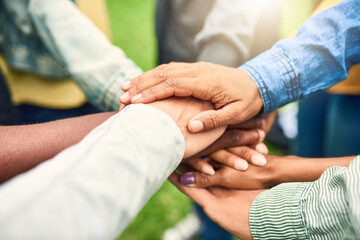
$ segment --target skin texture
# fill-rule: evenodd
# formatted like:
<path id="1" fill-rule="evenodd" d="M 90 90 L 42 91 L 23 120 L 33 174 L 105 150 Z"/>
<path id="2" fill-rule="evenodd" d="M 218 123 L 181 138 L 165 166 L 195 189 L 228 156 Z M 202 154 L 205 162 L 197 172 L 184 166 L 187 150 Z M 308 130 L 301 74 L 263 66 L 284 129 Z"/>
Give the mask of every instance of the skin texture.
<path id="1" fill-rule="evenodd" d="M 234 235 L 242 239 L 252 239 L 249 221 L 249 211 L 251 206 L 257 195 L 264 190 L 235 190 L 217 187 L 205 188 L 192 188 L 182 185 L 179 180 L 179 176 L 177 173 L 173 173 L 169 179 L 178 189 L 188 196 L 203 208 L 204 212 L 215 222 Z"/>
<path id="2" fill-rule="evenodd" d="M 70 146 L 78 142 L 94 128 L 116 113 L 114 112 L 95 114 L 80 117 L 60 120 L 46 123 L 29 125 L 15 126 L 0 126 L 0 182 L 3 182 L 18 174 L 26 171 L 34 167 L 44 161 L 53 157 L 61 151 Z"/>
<path id="3" fill-rule="evenodd" d="M 0 143 L 2 147 L 0 149 L 0 182 L 3 182 L 15 176 L 32 168 L 46 160 L 50 159 L 63 150 L 77 143 L 93 129 L 115 114 L 114 112 L 89 115 L 75 118 L 65 119 L 46 123 L 30 125 L 16 126 L 0 126 Z M 189 157 L 199 152 L 211 144 L 224 133 L 225 127 L 219 128 L 208 132 L 195 134 L 189 133 L 186 126 L 190 118 L 199 112 L 213 108 L 211 103 L 191 98 L 187 98 L 179 99 L 174 98 L 150 104 L 152 106 L 167 113 L 178 125 L 182 132 L 186 142 L 186 147 L 185 156 Z"/>
<path id="4" fill-rule="evenodd" d="M 181 181 L 190 187 L 204 187 L 219 186 L 227 188 L 249 190 L 270 188 L 281 183 L 288 182 L 307 182 L 317 180 L 328 167 L 339 166 L 347 167 L 355 157 L 327 158 L 321 158 L 317 159 L 309 158 L 303 158 L 295 156 L 282 156 L 266 155 L 268 164 L 263 167 L 261 167 L 249 164 L 249 168 L 245 171 L 238 171 L 232 168 L 222 165 L 216 164 L 217 170 L 215 174 L 211 176 L 194 171 L 189 171 L 189 168 L 184 167 L 180 168 L 178 172 L 182 173 Z M 194 182 L 189 184 L 186 180 L 194 178 Z M 236 153 L 237 149 L 233 148 L 229 150 Z"/>
<path id="5" fill-rule="evenodd" d="M 173 173 L 170 177 L 170 181 L 181 191 L 192 199 L 201 206 L 206 214 L 215 222 L 234 235 L 242 239 L 252 239 L 249 221 L 249 214 L 251 205 L 255 199 L 264 189 L 283 182 L 308 181 L 313 181 L 319 178 L 323 171 L 329 167 L 336 166 L 342 166 L 347 167 L 355 157 L 330 158 L 320 159 L 302 158 L 294 156 L 289 156 L 281 157 L 268 155 L 268 164 L 264 167 L 251 166 L 246 172 L 237 171 L 228 167 L 223 167 L 218 170 L 214 176 L 209 176 L 201 173 L 203 178 L 195 176 L 195 184 L 184 185 L 180 182 L 183 180 L 178 173 Z M 180 169 L 178 171 L 186 171 L 186 168 Z M 241 188 L 239 189 L 230 189 L 232 188 Z"/>
<path id="6" fill-rule="evenodd" d="M 217 162 L 233 168 L 237 170 L 241 170 L 243 171 L 247 169 L 250 163 L 259 166 L 264 166 L 267 160 L 263 155 L 268 153 L 268 149 L 264 143 L 262 143 L 271 127 L 276 117 L 276 112 L 273 112 L 264 117 L 255 117 L 241 124 L 228 126 L 228 127 L 224 134 L 218 140 L 203 151 L 191 158 L 185 160 L 186 163 L 198 171 L 210 175 L 214 175 L 215 173 L 213 166 L 207 162 L 211 159 L 217 161 Z M 237 154 L 233 153 L 226 148 L 237 147 Z M 208 158 L 202 159 L 201 156 L 208 156 Z"/>
<path id="7" fill-rule="evenodd" d="M 123 84 L 122 88 L 124 92 L 119 100 L 124 104 L 135 103 L 147 103 L 173 96 L 192 96 L 199 99 L 211 101 L 217 110 L 206 111 L 198 114 L 192 118 L 188 126 L 190 132 L 198 132 L 215 128 L 219 126 L 239 124 L 253 117 L 259 113 L 263 105 L 263 103 L 257 86 L 250 76 L 243 70 L 210 63 L 201 62 L 197 63 L 173 63 L 162 65 L 139 76 L 129 82 Z"/>
<path id="8" fill-rule="evenodd" d="M 178 98 L 175 97 L 160 101 L 149 104 L 149 105 L 158 109 L 168 114 L 175 122 L 181 130 L 185 140 L 185 148 L 184 159 L 192 156 L 203 150 L 218 139 L 225 132 L 226 126 L 219 127 L 219 128 L 208 131 L 201 133 L 190 133 L 187 128 L 188 121 L 195 115 L 203 111 L 213 109 L 213 105 L 208 101 L 204 101 L 196 99 L 191 97 L 183 98 Z"/>

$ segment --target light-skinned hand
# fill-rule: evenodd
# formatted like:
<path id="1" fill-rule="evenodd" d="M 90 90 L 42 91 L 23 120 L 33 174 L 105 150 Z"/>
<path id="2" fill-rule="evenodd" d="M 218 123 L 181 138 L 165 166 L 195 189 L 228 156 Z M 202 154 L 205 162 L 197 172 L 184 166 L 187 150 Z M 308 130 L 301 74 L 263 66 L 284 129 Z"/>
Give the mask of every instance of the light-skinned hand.
<path id="1" fill-rule="evenodd" d="M 192 96 L 199 99 L 211 101 L 214 105 L 216 110 L 210 110 L 198 114 L 191 119 L 188 126 L 189 131 L 194 133 L 216 128 L 220 126 L 238 124 L 243 122 L 251 118 L 259 113 L 263 105 L 259 90 L 252 78 L 243 70 L 210 63 L 201 62 L 197 63 L 173 63 L 162 65 L 141 75 L 138 77 L 126 83 L 122 86 L 124 93 L 119 97 L 122 104 L 137 103 L 147 103 L 173 96 Z"/>
<path id="2" fill-rule="evenodd" d="M 171 98 L 149 104 L 149 105 L 158 109 L 164 112 L 170 116 L 174 121 L 177 125 L 181 131 L 184 137 L 185 141 L 185 149 L 184 158 L 190 157 L 198 153 L 207 147 L 218 139 L 225 132 L 226 126 L 221 127 L 213 130 L 201 133 L 190 133 L 187 128 L 187 125 L 190 119 L 197 114 L 203 111 L 214 109 L 213 105 L 208 101 L 199 100 L 192 97 L 180 98 L 175 97 Z"/>

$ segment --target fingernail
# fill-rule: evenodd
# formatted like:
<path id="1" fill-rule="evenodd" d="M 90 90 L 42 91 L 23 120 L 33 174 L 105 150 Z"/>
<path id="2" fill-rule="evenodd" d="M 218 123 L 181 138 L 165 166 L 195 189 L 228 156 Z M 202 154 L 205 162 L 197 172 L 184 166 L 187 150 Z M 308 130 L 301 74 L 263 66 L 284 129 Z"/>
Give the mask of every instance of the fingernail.
<path id="1" fill-rule="evenodd" d="M 254 164 L 258 166 L 262 166 L 266 165 L 267 162 L 264 156 L 260 155 L 256 155 L 252 157 L 252 160 L 253 164 Z"/>
<path id="2" fill-rule="evenodd" d="M 180 177 L 180 182 L 185 185 L 194 184 L 195 180 L 195 179 L 194 175 L 190 173 L 191 174 L 185 174 Z"/>
<path id="3" fill-rule="evenodd" d="M 203 123 L 199 120 L 193 120 L 195 121 L 191 121 L 189 124 L 189 130 L 192 132 L 199 132 L 203 130 Z"/>
<path id="4" fill-rule="evenodd" d="M 140 93 L 136 95 L 132 98 L 131 97 L 131 102 L 135 102 L 142 97 L 142 94 Z"/>
<path id="5" fill-rule="evenodd" d="M 202 172 L 209 175 L 214 175 L 215 173 L 214 169 L 212 167 L 208 166 L 204 166 L 202 169 Z"/>
<path id="6" fill-rule="evenodd" d="M 268 150 L 267 146 L 265 144 L 261 143 L 259 145 L 258 143 L 255 147 L 255 150 L 259 152 L 264 154 L 268 154 L 269 151 Z"/>
<path id="7" fill-rule="evenodd" d="M 264 140 L 266 135 L 264 131 L 259 129 L 258 132 L 260 139 L 260 141 L 263 141 Z"/>
<path id="8" fill-rule="evenodd" d="M 127 89 L 130 88 L 131 82 L 132 81 L 128 81 L 124 83 L 123 82 L 122 87 L 123 89 Z"/>
<path id="9" fill-rule="evenodd" d="M 127 99 L 129 95 L 129 94 L 130 93 L 127 92 L 123 93 L 120 97 L 120 101 L 125 102 Z"/>
<path id="10" fill-rule="evenodd" d="M 246 161 L 239 159 L 235 160 L 235 161 L 234 165 L 237 170 L 241 170 L 243 171 L 247 169 L 248 167 L 248 163 Z"/>

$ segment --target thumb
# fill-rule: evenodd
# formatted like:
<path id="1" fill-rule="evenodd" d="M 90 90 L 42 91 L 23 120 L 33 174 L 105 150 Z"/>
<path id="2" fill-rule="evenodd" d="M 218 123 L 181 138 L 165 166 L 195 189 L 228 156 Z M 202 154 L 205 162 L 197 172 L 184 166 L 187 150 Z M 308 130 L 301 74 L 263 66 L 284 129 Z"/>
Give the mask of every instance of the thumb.
<path id="1" fill-rule="evenodd" d="M 210 110 L 202 112 L 198 114 L 190 120 L 188 125 L 188 129 L 191 133 L 195 133 L 213 129 L 222 126 L 229 124 L 233 124 L 234 118 L 237 114 L 231 106 L 225 106 L 224 108 L 217 110 Z"/>
<path id="2" fill-rule="evenodd" d="M 198 114 L 190 120 L 188 125 L 188 129 L 191 133 L 195 133 L 216 128 L 220 126 L 231 125 L 238 124 L 247 120 L 257 114 L 257 112 L 250 108 L 246 108 L 242 102 L 235 102 L 229 104 L 218 110 L 210 110 L 202 112 Z"/>
<path id="3" fill-rule="evenodd" d="M 211 175 L 213 176 L 210 175 L 198 172 L 190 172 L 183 174 L 180 178 L 180 183 L 189 187 L 193 187 L 204 188 L 212 186 L 217 185 L 219 184 L 219 180 L 218 178 L 219 174 Z"/>
<path id="4" fill-rule="evenodd" d="M 192 133 L 196 133 L 204 131 L 213 129 L 226 124 L 227 123 L 224 124 L 224 121 L 227 121 L 227 116 L 228 114 L 223 112 L 223 110 L 208 110 L 210 111 L 205 111 L 198 114 L 192 119 L 190 121 L 188 125 L 188 131 Z"/>

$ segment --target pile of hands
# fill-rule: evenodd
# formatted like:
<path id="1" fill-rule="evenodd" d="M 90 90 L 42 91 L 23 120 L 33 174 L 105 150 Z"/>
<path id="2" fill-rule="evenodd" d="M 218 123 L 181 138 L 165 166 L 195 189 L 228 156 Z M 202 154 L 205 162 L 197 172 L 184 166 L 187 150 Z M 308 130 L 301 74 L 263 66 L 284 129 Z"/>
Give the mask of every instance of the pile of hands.
<path id="1" fill-rule="evenodd" d="M 257 116 L 262 106 L 262 101 L 256 85 L 244 71 L 208 63 L 170 63 L 159 67 L 123 84 L 122 88 L 124 92 L 120 98 L 120 102 L 124 105 L 132 103 L 146 103 L 170 115 L 180 128 L 185 139 L 185 153 L 183 161 L 175 172 L 168 178 L 175 186 L 201 206 L 209 217 L 234 235 L 243 239 L 251 239 L 249 220 L 249 211 L 252 204 L 257 195 L 266 189 L 275 186 L 284 180 L 283 168 L 279 168 L 284 160 L 282 157 L 267 155 L 268 149 L 263 142 L 276 117 L 276 113 L 271 113 L 264 117 Z M 216 79 L 213 83 L 208 79 Z"/>

